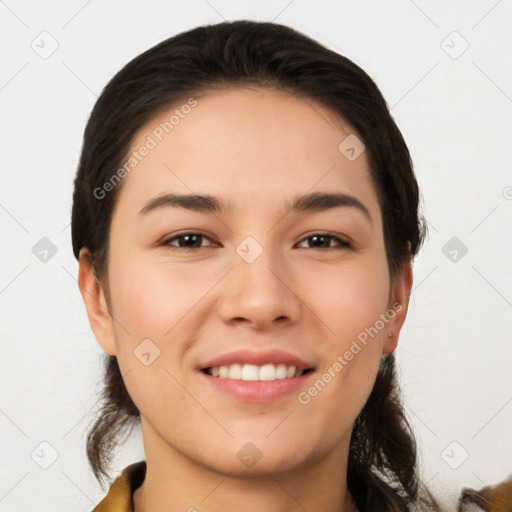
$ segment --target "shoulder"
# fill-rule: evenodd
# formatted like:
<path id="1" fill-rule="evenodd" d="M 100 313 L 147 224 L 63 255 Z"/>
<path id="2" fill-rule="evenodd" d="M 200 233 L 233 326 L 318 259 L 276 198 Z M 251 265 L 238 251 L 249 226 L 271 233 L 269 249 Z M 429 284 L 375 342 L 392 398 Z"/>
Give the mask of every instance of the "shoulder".
<path id="1" fill-rule="evenodd" d="M 141 485 L 144 480 L 146 472 L 146 461 L 140 461 L 125 468 L 122 473 L 112 484 L 105 498 L 96 506 L 92 512 L 133 512 L 133 493 Z"/>

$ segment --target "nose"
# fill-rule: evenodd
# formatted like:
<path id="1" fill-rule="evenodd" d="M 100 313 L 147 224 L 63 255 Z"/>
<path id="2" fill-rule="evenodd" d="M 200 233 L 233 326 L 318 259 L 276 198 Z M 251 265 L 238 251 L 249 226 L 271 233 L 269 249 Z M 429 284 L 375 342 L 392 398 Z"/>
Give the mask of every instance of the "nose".
<path id="1" fill-rule="evenodd" d="M 271 250 L 264 250 L 255 261 L 249 263 L 235 253 L 233 259 L 234 267 L 222 282 L 221 297 L 219 304 L 219 314 L 226 323 L 243 323 L 254 329 L 262 330 L 274 327 L 279 324 L 292 324 L 299 319 L 301 312 L 301 301 L 297 295 L 290 269 L 286 268 L 286 263 L 276 255 L 271 254 Z"/>

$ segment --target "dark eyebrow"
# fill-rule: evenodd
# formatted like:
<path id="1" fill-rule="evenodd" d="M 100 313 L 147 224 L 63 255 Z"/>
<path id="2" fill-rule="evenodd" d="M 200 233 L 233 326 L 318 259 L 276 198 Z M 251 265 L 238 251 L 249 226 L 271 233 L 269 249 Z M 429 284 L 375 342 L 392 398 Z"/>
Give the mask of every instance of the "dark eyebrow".
<path id="1" fill-rule="evenodd" d="M 350 207 L 355 208 L 363 213 L 372 225 L 372 218 L 368 209 L 360 200 L 353 196 L 343 193 L 313 193 L 296 197 L 291 204 L 288 211 L 307 212 L 312 212 L 328 210 L 333 208 L 342 207 Z"/>
<path id="2" fill-rule="evenodd" d="M 206 195 L 188 194 L 190 195 L 168 194 L 164 194 L 150 200 L 139 213 L 144 214 L 156 209 L 167 207 L 173 207 L 182 208 L 194 211 L 203 212 L 210 212 L 219 213 L 224 209 L 221 201 L 214 196 Z"/>
<path id="3" fill-rule="evenodd" d="M 317 212 L 339 207 L 350 207 L 355 208 L 362 212 L 372 224 L 372 219 L 369 211 L 363 203 L 355 197 L 344 193 L 313 193 L 293 198 L 286 213 L 293 212 Z M 139 213 L 144 214 L 156 209 L 167 207 L 176 207 L 204 213 L 220 213 L 226 209 L 224 203 L 215 196 L 207 195 L 190 194 L 186 195 L 174 194 L 164 194 L 150 200 L 142 209 Z"/>

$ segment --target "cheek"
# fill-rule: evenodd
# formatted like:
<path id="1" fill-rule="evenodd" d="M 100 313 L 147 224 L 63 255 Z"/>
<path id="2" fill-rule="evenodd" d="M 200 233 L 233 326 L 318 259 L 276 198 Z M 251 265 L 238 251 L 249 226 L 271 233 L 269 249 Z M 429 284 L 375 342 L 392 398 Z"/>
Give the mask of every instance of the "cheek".
<path id="1" fill-rule="evenodd" d="M 333 266 L 320 273 L 317 268 L 312 268 L 301 275 L 304 301 L 318 316 L 326 329 L 329 338 L 338 349 L 342 349 L 344 345 L 366 328 L 374 324 L 387 307 L 390 282 L 386 263 L 380 258 L 374 257 L 348 265 Z"/>
<path id="2" fill-rule="evenodd" d="M 382 322 L 381 315 L 386 313 L 390 283 L 386 260 L 377 256 L 364 262 L 359 259 L 358 264 L 338 268 L 319 277 L 318 271 L 315 279 L 310 281 L 317 284 L 307 289 L 308 305 L 320 319 L 325 329 L 324 348 L 326 356 L 317 388 L 323 389 L 324 383 L 327 392 L 322 391 L 322 400 L 327 409 L 342 422 L 348 411 L 352 411 L 350 415 L 357 415 L 370 393 L 379 367 L 382 354 L 382 345 L 387 335 L 386 324 Z M 340 403 L 344 403 L 344 407 L 340 407 Z"/>
<path id="3" fill-rule="evenodd" d="M 200 279 L 196 277 L 190 271 L 184 272 L 180 266 L 174 266 L 141 260 L 118 266 L 111 272 L 111 290 L 112 302 L 115 306 L 114 313 L 121 322 L 125 321 L 127 330 L 140 336 L 158 339 L 162 339 L 187 315 L 214 284 L 215 280 L 206 278 L 203 271 Z"/>
<path id="4" fill-rule="evenodd" d="M 131 259 L 117 260 L 117 265 L 112 265 L 109 274 L 109 279 L 115 325 L 116 355 L 129 393 L 138 408 L 144 416 L 167 409 L 170 402 L 175 407 L 181 407 L 187 399 L 181 388 L 171 376 L 183 381 L 179 368 L 183 363 L 190 341 L 195 338 L 191 324 L 192 312 L 200 311 L 196 304 L 207 291 L 209 283 L 201 279 L 194 279 L 190 273 L 185 273 L 178 268 L 135 257 Z"/>

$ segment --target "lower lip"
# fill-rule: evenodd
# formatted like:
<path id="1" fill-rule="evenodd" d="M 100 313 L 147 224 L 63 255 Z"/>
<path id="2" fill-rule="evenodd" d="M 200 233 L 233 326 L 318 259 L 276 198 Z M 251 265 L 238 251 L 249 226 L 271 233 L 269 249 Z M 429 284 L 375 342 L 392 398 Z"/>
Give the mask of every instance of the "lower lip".
<path id="1" fill-rule="evenodd" d="M 219 390 L 240 400 L 246 402 L 262 403 L 281 398 L 292 393 L 297 393 L 304 385 L 314 372 L 310 371 L 298 377 L 289 378 L 270 381 L 247 381 L 234 379 L 214 377 L 201 371 L 199 372 L 210 383 Z"/>

